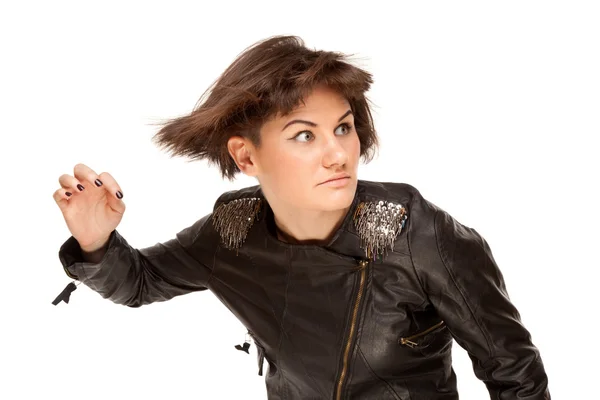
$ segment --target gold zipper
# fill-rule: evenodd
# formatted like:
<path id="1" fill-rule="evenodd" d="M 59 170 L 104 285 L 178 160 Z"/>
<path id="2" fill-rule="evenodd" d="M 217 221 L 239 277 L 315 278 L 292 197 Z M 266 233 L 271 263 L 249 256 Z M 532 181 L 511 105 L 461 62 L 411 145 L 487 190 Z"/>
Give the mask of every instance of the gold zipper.
<path id="1" fill-rule="evenodd" d="M 413 348 L 418 345 L 416 342 L 412 341 L 412 340 L 427 334 L 440 327 L 444 324 L 443 320 L 431 327 L 423 331 L 405 338 L 401 338 L 400 341 L 401 344 L 406 345 L 412 348 Z"/>
<path id="2" fill-rule="evenodd" d="M 343 367 L 338 380 L 336 392 L 336 399 L 340 400 L 342 391 L 341 391 L 344 380 L 347 373 L 348 365 L 348 359 L 350 352 L 350 348 L 355 332 L 355 328 L 357 320 L 358 310 L 363 293 L 363 289 L 365 281 L 366 271 L 366 267 L 369 261 L 363 260 L 359 262 L 361 273 L 358 293 L 355 302 L 353 310 L 349 333 L 344 352 L 343 361 Z"/>

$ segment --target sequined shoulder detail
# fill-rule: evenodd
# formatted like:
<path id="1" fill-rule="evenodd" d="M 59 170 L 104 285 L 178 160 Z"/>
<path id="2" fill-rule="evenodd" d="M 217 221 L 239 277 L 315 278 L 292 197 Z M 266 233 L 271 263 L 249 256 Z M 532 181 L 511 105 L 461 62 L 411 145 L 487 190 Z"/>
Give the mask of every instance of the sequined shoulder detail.
<path id="1" fill-rule="evenodd" d="M 408 217 L 405 207 L 398 203 L 379 201 L 372 202 L 361 202 L 356 208 L 353 219 L 357 231 L 361 239 L 361 248 L 365 249 L 366 256 L 367 258 L 376 260 L 378 256 L 383 257 L 388 245 L 392 250 L 394 241 L 405 225 L 405 222 Z"/>
<path id="2" fill-rule="evenodd" d="M 242 198 L 236 199 L 220 205 L 214 210 L 212 218 L 213 224 L 220 236 L 223 244 L 227 249 L 236 250 L 240 248 L 245 240 L 249 230 L 257 218 L 261 207 L 261 198 Z"/>

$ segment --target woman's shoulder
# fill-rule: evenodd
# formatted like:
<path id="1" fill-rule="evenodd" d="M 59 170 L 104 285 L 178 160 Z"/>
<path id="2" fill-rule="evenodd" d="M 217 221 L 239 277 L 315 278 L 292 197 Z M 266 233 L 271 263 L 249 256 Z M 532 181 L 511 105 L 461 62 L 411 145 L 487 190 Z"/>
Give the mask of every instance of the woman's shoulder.
<path id="1" fill-rule="evenodd" d="M 224 192 L 216 199 L 214 206 L 214 210 L 235 200 L 256 201 L 262 200 L 264 197 L 260 185 L 253 185 L 255 186 L 250 186 L 239 189 L 232 190 Z"/>
<path id="2" fill-rule="evenodd" d="M 358 193 L 361 201 L 369 201 L 384 204 L 388 203 L 397 204 L 404 208 L 408 218 L 412 219 L 413 224 L 418 223 L 422 224 L 432 222 L 436 214 L 440 211 L 445 212 L 441 207 L 425 196 L 419 188 L 412 184 L 404 182 L 386 182 L 359 180 Z"/>
<path id="3" fill-rule="evenodd" d="M 259 185 L 256 185 L 234 190 L 224 192 L 216 199 L 211 215 L 212 225 L 221 239 L 221 244 L 227 248 L 233 250 L 238 249 L 243 244 L 250 229 L 262 214 L 260 209 L 264 209 L 264 196 Z"/>
<path id="4" fill-rule="evenodd" d="M 370 197 L 374 200 L 383 201 L 382 206 L 388 201 L 393 204 L 400 203 L 404 209 L 405 217 L 410 225 L 414 243 L 421 241 L 430 244 L 441 240 L 452 241 L 459 237 L 477 240 L 479 233 L 469 226 L 462 223 L 450 212 L 428 197 L 423 195 L 421 190 L 410 184 L 399 182 L 383 182 L 361 181 L 362 190 L 365 197 Z"/>
<path id="5" fill-rule="evenodd" d="M 404 182 L 385 182 L 377 181 L 359 180 L 357 189 L 359 197 L 364 200 L 378 201 L 400 203 L 407 207 L 416 202 L 426 201 L 418 188 L 411 184 Z"/>

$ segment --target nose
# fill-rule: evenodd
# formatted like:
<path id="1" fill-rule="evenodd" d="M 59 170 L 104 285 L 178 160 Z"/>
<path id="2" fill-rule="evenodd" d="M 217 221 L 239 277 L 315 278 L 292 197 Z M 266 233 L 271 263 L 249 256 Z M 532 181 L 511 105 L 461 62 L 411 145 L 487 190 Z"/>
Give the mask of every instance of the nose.
<path id="1" fill-rule="evenodd" d="M 348 160 L 348 153 L 337 136 L 332 136 L 327 138 L 324 145 L 323 154 L 323 166 L 327 168 L 336 165 L 344 165 Z"/>

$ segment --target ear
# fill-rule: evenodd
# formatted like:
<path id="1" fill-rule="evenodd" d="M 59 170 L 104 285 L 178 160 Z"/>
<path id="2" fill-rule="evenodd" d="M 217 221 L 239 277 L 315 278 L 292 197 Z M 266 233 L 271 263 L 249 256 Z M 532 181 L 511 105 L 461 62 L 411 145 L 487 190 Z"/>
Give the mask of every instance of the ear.
<path id="1" fill-rule="evenodd" d="M 228 151 L 241 172 L 248 176 L 257 176 L 257 168 L 254 157 L 255 152 L 255 148 L 249 139 L 239 136 L 233 136 L 228 139 L 227 145 Z"/>

